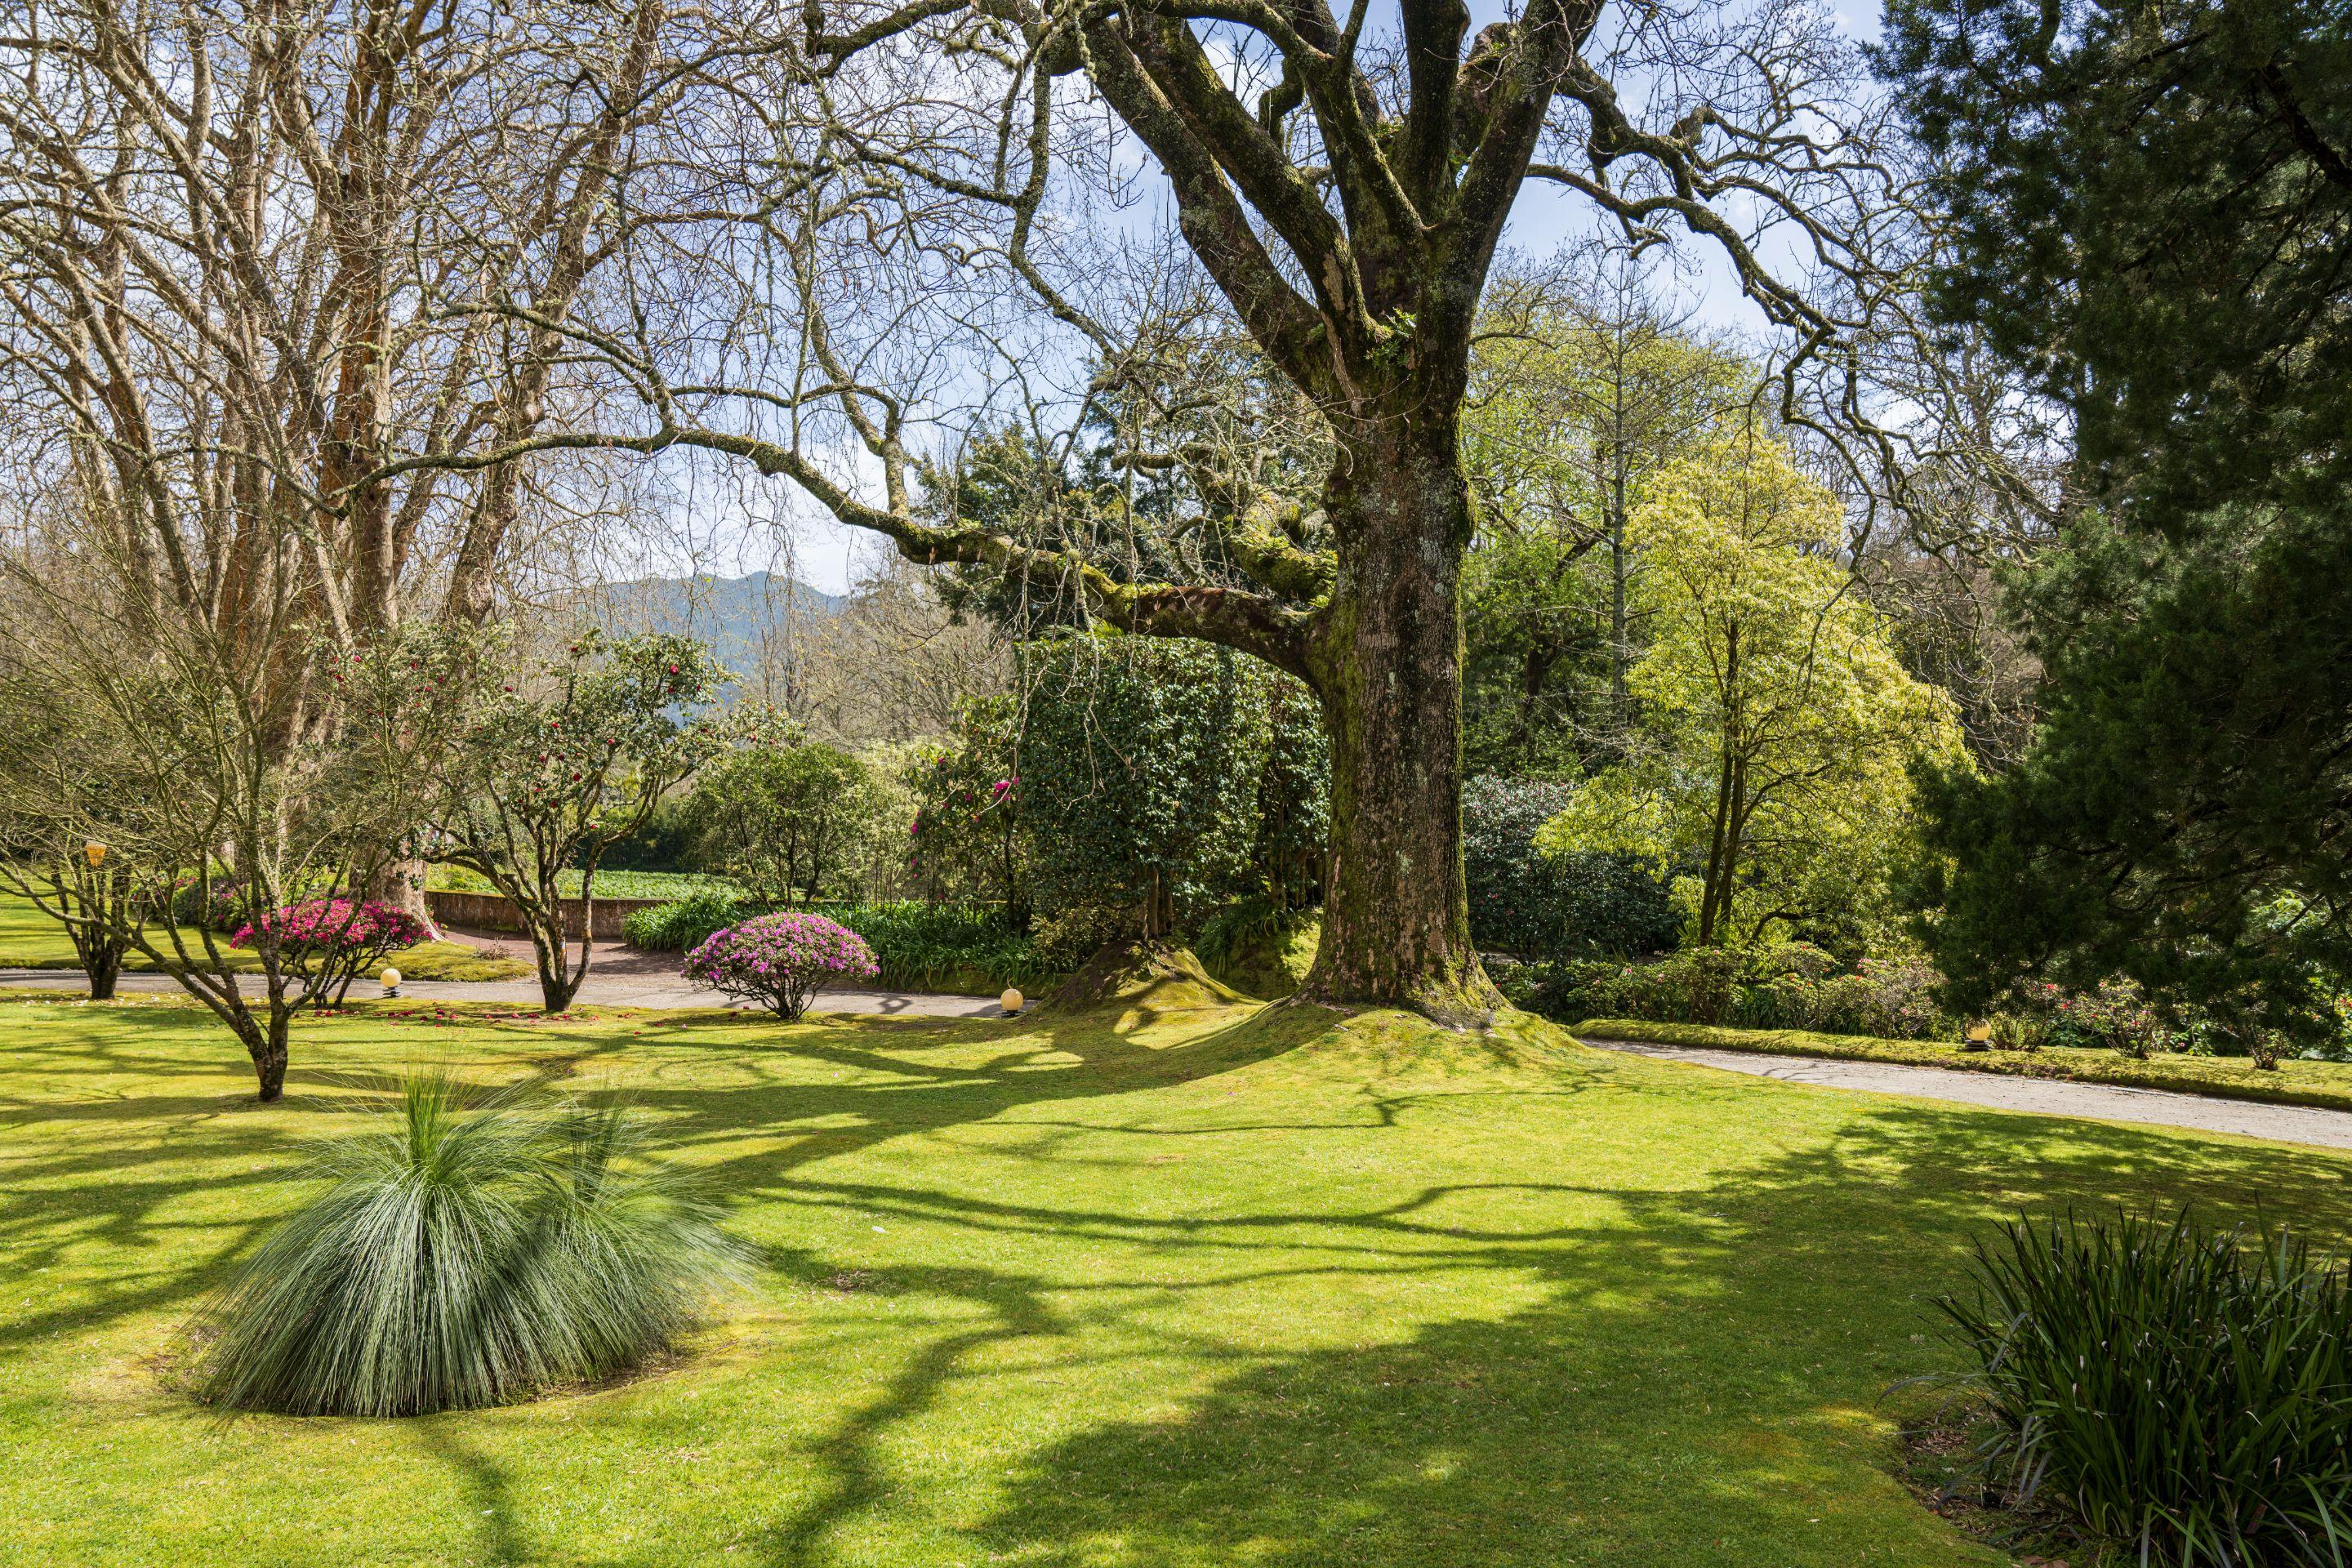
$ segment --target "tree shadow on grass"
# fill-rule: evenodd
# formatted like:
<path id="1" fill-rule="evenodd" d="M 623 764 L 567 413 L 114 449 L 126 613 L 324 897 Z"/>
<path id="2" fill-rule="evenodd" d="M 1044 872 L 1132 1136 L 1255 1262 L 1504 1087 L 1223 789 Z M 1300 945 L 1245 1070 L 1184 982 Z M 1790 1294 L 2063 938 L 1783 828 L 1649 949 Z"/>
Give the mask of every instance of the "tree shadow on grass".
<path id="1" fill-rule="evenodd" d="M 1249 1223 L 1155 1222 L 1244 1256 L 1234 1271 L 1167 1289 L 1227 1290 L 1277 1271 L 1301 1225 L 1328 1229 L 1328 1272 L 1535 1270 L 1541 1300 L 1518 1311 L 1433 1322 L 1390 1341 L 1370 1321 L 1361 1344 L 1293 1354 L 1238 1342 L 1167 1347 L 1234 1368 L 1167 1414 L 1095 1425 L 1017 1460 L 1003 1504 L 976 1531 L 991 1561 L 1096 1568 L 1244 1563 L 1261 1565 L 1958 1563 L 1990 1561 L 1911 1502 L 1889 1476 L 1883 1394 L 1900 1379 L 1958 1363 L 1934 1333 L 1932 1295 L 1958 1285 L 1969 1239 L 2017 1207 L 2163 1206 L 2187 1198 L 2222 1212 L 2285 1205 L 2335 1244 L 2352 1217 L 2346 1163 L 2298 1149 L 2200 1142 L 2194 1175 L 2182 1178 L 2180 1140 L 2133 1129 L 1885 1104 L 1825 1144 L 1774 1156 L 1727 1181 L 1695 1190 L 1548 1188 L 1613 1202 L 1617 1222 L 1495 1235 L 1433 1222 L 1454 1193 L 1434 1191 L 1371 1210 L 1265 1216 L 1264 1262 L 1247 1262 Z M 889 1492 L 891 1432 L 950 1399 L 982 1352 L 1005 1339 L 1070 1331 L 1039 1300 L 1071 1296 L 1070 1285 L 983 1272 L 950 1279 L 913 1270 L 892 1288 L 950 1295 L 989 1315 L 931 1341 L 874 1400 L 849 1411 L 814 1450 L 833 1483 L 765 1542 L 769 1562 L 797 1568 L 833 1561 Z M 974 1226 L 1132 1232 L 1155 1221 L 902 1192 L 898 1200 L 935 1219 L 960 1209 Z M 1437 1255 L 1421 1245 L 1442 1231 L 1453 1246 Z"/>
<path id="2" fill-rule="evenodd" d="M 18 1344 L 143 1311 L 186 1307 L 266 1233 L 283 1208 L 239 1193 L 300 1181 L 311 1141 L 389 1085 L 388 1068 L 352 1067 L 350 1028 L 372 1023 L 365 1016 L 304 1021 L 285 1100 L 262 1107 L 238 1081 L 235 1043 L 188 1010 L 97 1015 L 77 1008 L 7 1062 L 20 1091 L 0 1097 L 0 1251 L 12 1271 L 32 1278 L 102 1249 L 117 1260 L 34 1306 L 0 1318 L 0 1345 Z M 446 1042 L 420 1031 L 411 1060 L 453 1055 L 482 1087 L 561 1081 L 593 1097 L 616 1095 L 660 1117 L 672 1152 L 702 1156 L 703 1174 L 722 1194 L 749 1195 L 772 1187 L 795 1166 L 893 1138 L 988 1119 L 1025 1104 L 1166 1086 L 1263 1059 L 1313 1032 L 1312 1019 L 1268 1031 L 1234 1016 L 1179 1044 L 1154 1045 L 1097 1019 L 1064 1020 L 1044 1027 L 909 1018 L 791 1026 L 726 1013 L 690 1026 L 633 1013 L 550 1028 L 520 1021 L 475 1021 Z M 583 1079 L 603 1065 L 640 1075 L 650 1066 L 680 1073 L 604 1085 Z M 792 1076 L 814 1065 L 844 1070 L 838 1082 Z M 347 1031 L 335 1053 L 317 1050 L 318 1030 Z M 179 1090 L 192 1079 L 223 1086 L 211 1092 Z M 736 1063 L 738 1081 L 709 1082 Z M 184 1213 L 192 1198 L 206 1212 L 199 1220 Z M 930 1059 L 954 1048 L 963 1060 Z"/>
<path id="3" fill-rule="evenodd" d="M 1011 1474 L 958 1533 L 968 1556 L 1054 1565 L 1408 1563 L 1960 1562 L 1964 1550 L 1891 1489 L 1871 1404 L 1896 1378 L 1946 1363 L 1927 1345 L 1927 1297 L 1958 1279 L 1968 1238 L 2015 1208 L 2195 1199 L 2242 1212 L 2257 1198 L 2336 1239 L 2351 1210 L 2343 1160 L 2315 1152 L 1857 1097 L 1583 1054 L 1514 1079 L 1358 1071 L 1343 1049 L 1316 1089 L 1309 1060 L 1269 1061 L 1329 1030 L 1332 1016 L 1294 1009 L 1154 1036 L 1088 1019 L 663 1028 L 635 1018 L 467 1037 L 485 1082 L 570 1066 L 584 1093 L 615 1092 L 661 1116 L 667 1137 L 749 1215 L 772 1205 L 861 1212 L 922 1228 L 940 1262 L 867 1262 L 841 1248 L 779 1245 L 781 1275 L 827 1290 L 851 1258 L 865 1288 L 919 1298 L 922 1311 L 893 1320 L 887 1375 L 793 1444 L 818 1483 L 751 1545 L 777 1565 L 863 1557 L 926 1504 L 908 1485 L 906 1438 L 981 1393 L 1013 1348 L 1111 1377 L 1125 1405 L 1051 1415 L 1000 1392 L 1005 1420 L 1047 1422 L 1041 1447 L 965 1457 Z M 245 1188 L 285 1180 L 310 1111 L 266 1110 L 189 1124 L 174 1061 L 219 1041 L 165 1043 L 111 1040 L 89 1083 L 54 1098 L 87 1113 L 39 1138 L 0 1141 L 0 1243 L 11 1258 L 80 1257 L 85 1283 L 71 1300 L 26 1300 L 0 1328 L 6 1342 L 181 1304 L 255 1238 L 285 1200 Z M 882 1159 L 814 1170 L 813 1161 L 1022 1111 L 988 1145 L 1037 1163 L 1025 1182 Z M 441 1458 L 481 1492 L 485 1551 L 525 1561 L 494 1447 L 453 1425 Z M 1091 1185 L 1080 1168 L 1150 1163 L 1155 1149 L 1228 1164 L 1224 1200 L 1186 1205 L 1181 1184 Z M 1384 1304 L 1418 1284 L 1411 1311 L 1370 1310 L 1352 1337 L 1290 1321 L 1304 1291 Z M 1559 1113 L 1518 1127 L 1518 1152 L 1490 1158 L 1475 1138 L 1503 1106 Z M 1213 1086 L 1173 1098 L 1129 1093 L 1202 1081 L 1269 1063 L 1229 1119 Z M 1311 1184 L 1249 1184 L 1292 1163 L 1345 1158 Z"/>

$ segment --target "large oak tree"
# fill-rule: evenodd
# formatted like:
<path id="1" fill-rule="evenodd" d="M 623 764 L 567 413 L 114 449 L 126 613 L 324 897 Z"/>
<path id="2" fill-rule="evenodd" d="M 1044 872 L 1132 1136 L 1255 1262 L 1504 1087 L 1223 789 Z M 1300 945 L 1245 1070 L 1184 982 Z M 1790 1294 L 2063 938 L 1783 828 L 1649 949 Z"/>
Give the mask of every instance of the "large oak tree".
<path id="1" fill-rule="evenodd" d="M 614 368 L 648 411 L 638 427 L 543 433 L 512 450 L 563 446 L 725 452 L 793 480 L 840 520 L 886 536 L 914 561 L 978 563 L 1025 590 L 1050 588 L 1129 631 L 1201 638 L 1244 650 L 1303 679 L 1317 694 L 1335 759 L 1326 919 L 1308 996 L 1405 1004 L 1442 1018 L 1476 1019 L 1494 1005 L 1469 935 L 1460 844 L 1462 567 L 1475 517 L 1456 447 L 1475 322 L 1506 226 L 1531 185 L 1552 192 L 1566 226 L 1600 225 L 1640 243 L 1690 243 L 1740 286 L 1782 340 L 1783 392 L 1833 384 L 1830 405 L 1861 413 L 1847 330 L 1891 284 L 1870 255 L 1901 201 L 1827 16 L 1780 0 L 1655 7 L 1588 0 L 1535 0 L 1479 28 L 1460 0 L 1333 10 L 1321 0 L 812 0 L 785 10 L 698 12 L 672 76 L 679 104 L 620 180 L 635 259 L 629 310 L 574 342 Z M 1073 428 L 1108 404 L 1169 384 L 1160 368 L 1210 320 L 1240 326 L 1328 431 L 1328 467 L 1303 494 L 1217 468 L 1219 443 L 1128 434 L 1114 462 L 1139 475 L 1192 468 L 1191 503 L 1131 520 L 1183 546 L 1152 550 L 1001 527 L 929 505 L 928 435 L 1011 388 L 1025 413 L 1076 406 Z M 1176 237 L 1147 233 L 1150 212 L 1172 215 Z M 1173 559 L 1199 570 L 1137 572 L 1135 563 Z M 1179 397 L 1162 407 L 1179 431 L 1194 413 Z"/>

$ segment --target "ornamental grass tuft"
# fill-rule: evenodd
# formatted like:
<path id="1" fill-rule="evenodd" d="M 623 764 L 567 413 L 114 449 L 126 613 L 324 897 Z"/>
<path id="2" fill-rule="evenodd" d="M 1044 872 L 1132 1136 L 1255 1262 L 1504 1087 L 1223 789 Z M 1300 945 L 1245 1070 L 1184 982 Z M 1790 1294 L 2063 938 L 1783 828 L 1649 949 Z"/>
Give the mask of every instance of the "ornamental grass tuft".
<path id="1" fill-rule="evenodd" d="M 2315 1259 L 2305 1241 L 2287 1234 L 2204 1231 L 2184 1213 L 2168 1225 L 2127 1216 L 2005 1225 L 2000 1241 L 1978 1244 L 1973 1293 L 1938 1302 L 1979 1364 L 1963 1382 L 1984 1396 L 1995 1433 L 1977 1454 L 1989 1489 L 2018 1506 L 2052 1506 L 2090 1536 L 2123 1549 L 2133 1561 L 2199 1568 L 2247 1568 L 2256 1564 L 2339 1565 L 2352 1559 L 2352 1286 L 2343 1261 Z"/>
<path id="2" fill-rule="evenodd" d="M 322 1145 L 316 1161 L 328 1190 L 282 1223 L 191 1323 L 193 1390 L 200 1399 L 236 1408 L 296 1415 L 396 1416 L 509 1403 L 551 1388 L 612 1377 L 671 1347 L 698 1319 L 715 1284 L 740 1276 L 742 1251 L 717 1226 L 716 1213 L 648 1155 L 645 1124 L 628 1109 L 500 1097 L 475 1103 L 450 1076 L 425 1072 L 401 1081 L 398 1102 L 365 1132 Z"/>

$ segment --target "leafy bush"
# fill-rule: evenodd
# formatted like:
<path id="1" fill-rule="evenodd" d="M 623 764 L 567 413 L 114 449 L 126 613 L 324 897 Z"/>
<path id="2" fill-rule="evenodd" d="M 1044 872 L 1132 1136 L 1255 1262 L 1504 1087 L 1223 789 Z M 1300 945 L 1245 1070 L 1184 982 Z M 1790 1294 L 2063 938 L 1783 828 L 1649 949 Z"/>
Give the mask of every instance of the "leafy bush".
<path id="1" fill-rule="evenodd" d="M 1009 986 L 1024 986 L 1074 964 L 1049 964 L 1035 941 L 1011 927 L 1011 916 L 992 906 L 907 902 L 820 907 L 823 912 L 861 936 L 872 950 L 884 985 L 908 990 L 997 990 Z"/>
<path id="2" fill-rule="evenodd" d="M 2109 981 L 2088 992 L 2073 992 L 2046 982 L 2025 986 L 2011 997 L 2010 1006 L 1992 1019 L 1996 1038 L 2012 1039 L 2024 1049 L 2046 1047 L 2114 1049 L 2140 1060 L 2156 1051 L 2181 1048 L 2189 1040 L 2169 1027 L 2130 982 Z"/>
<path id="3" fill-rule="evenodd" d="M 905 768 L 904 780 L 915 801 L 915 813 L 906 830 L 906 868 L 915 887 L 933 901 L 974 896 L 1001 903 L 1024 924 L 1030 898 L 1031 849 L 1022 824 L 1021 785 L 1016 761 L 1022 720 L 1019 702 L 1009 693 L 968 700 L 959 706 L 954 733 L 946 741 L 918 749 Z"/>
<path id="4" fill-rule="evenodd" d="M 373 900 L 359 902 L 339 898 L 309 900 L 267 912 L 257 921 L 239 927 L 231 938 L 231 946 L 252 949 L 264 938 L 276 942 L 281 963 L 302 980 L 307 1001 L 339 1004 L 356 975 L 389 952 L 417 945 L 431 934 L 424 920 L 398 907 Z"/>
<path id="5" fill-rule="evenodd" d="M 686 952 L 698 946 L 717 931 L 757 910 L 728 892 L 709 889 L 694 892 L 673 902 L 634 910 L 624 920 L 624 938 L 628 944 L 644 951 Z"/>
<path id="6" fill-rule="evenodd" d="M 863 761 L 819 742 L 794 744 L 754 744 L 729 752 L 705 769 L 686 805 L 703 862 L 724 870 L 754 900 L 772 905 L 840 892 L 858 868 L 859 851 L 883 803 L 882 793 Z"/>
<path id="7" fill-rule="evenodd" d="M 2352 1344 L 2343 1329 L 2352 1311 L 2352 1284 L 2343 1262 L 2316 1262 L 2300 1237 L 2200 1230 L 2184 1213 L 2168 1226 L 2129 1217 L 2005 1225 L 2000 1242 L 1978 1245 L 1972 1294 L 1938 1302 L 1979 1366 L 1965 1381 L 1990 1406 L 1996 1434 L 1979 1454 L 1988 1485 L 2022 1505 L 2042 1499 L 2063 1510 L 2084 1531 L 2126 1548 L 2137 1561 L 2217 1568 L 2253 1564 L 2340 1564 L 2352 1540 Z"/>
<path id="8" fill-rule="evenodd" d="M 1566 1022 L 1607 1017 L 1762 1029 L 1790 1029 L 1896 1039 L 1941 1037 L 1952 1027 L 1931 999 L 1937 975 L 1923 960 L 1865 960 L 1850 971 L 1822 951 L 1798 942 L 1755 950 L 1705 948 L 1686 950 L 1650 964 L 1574 960 L 1543 966 L 1527 966 L 1512 982 L 1519 1004 Z"/>
<path id="9" fill-rule="evenodd" d="M 686 978 L 709 984 L 731 996 L 755 1001 L 789 1022 L 799 1019 L 816 993 L 825 985 L 875 978 L 879 970 L 869 947 L 856 933 L 823 916 L 799 911 L 758 916 L 714 932 L 688 954 L 681 973 Z"/>
<path id="10" fill-rule="evenodd" d="M 173 885 L 171 900 L 172 922 L 184 927 L 227 934 L 247 921 L 247 895 L 243 883 L 224 878 L 182 878 Z"/>
<path id="11" fill-rule="evenodd" d="M 547 1110 L 509 1100 L 469 1108 L 458 1085 L 446 1076 L 415 1075 L 400 1084 L 400 1102 L 368 1131 L 321 1144 L 314 1163 L 331 1186 L 281 1224 L 194 1320 L 190 1374 L 199 1397 L 235 1407 L 302 1415 L 393 1416 L 502 1404 L 558 1384 L 611 1376 L 672 1345 L 697 1318 L 711 1281 L 733 1275 L 740 1258 L 709 1210 L 659 1167 L 646 1163 L 644 1127 L 628 1110 L 567 1106 Z"/>
<path id="12" fill-rule="evenodd" d="M 1665 886 L 1636 861 L 1624 857 L 1593 854 L 1543 855 L 1533 843 L 1538 828 L 1566 807 L 1572 794 L 1566 785 L 1546 781 L 1481 776 L 1468 781 L 1463 794 L 1464 847 L 1474 938 L 1481 948 L 1532 957 L 1647 953 L 1672 947 L 1681 920 Z"/>

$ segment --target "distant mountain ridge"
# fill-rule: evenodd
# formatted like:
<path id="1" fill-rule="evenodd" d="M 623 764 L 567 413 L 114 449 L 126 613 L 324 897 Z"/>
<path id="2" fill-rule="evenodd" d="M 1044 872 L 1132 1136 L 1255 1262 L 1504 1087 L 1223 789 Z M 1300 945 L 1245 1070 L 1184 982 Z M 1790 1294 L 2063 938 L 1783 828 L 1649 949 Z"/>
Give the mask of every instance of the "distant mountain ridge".
<path id="1" fill-rule="evenodd" d="M 741 675 L 786 660 L 796 633 L 811 619 L 829 619 L 839 614 L 847 598 L 824 592 L 790 576 L 763 571 L 739 577 L 697 576 L 640 579 L 604 585 L 593 591 L 601 621 L 616 631 L 667 633 L 693 637 L 706 643 L 721 663 Z"/>

